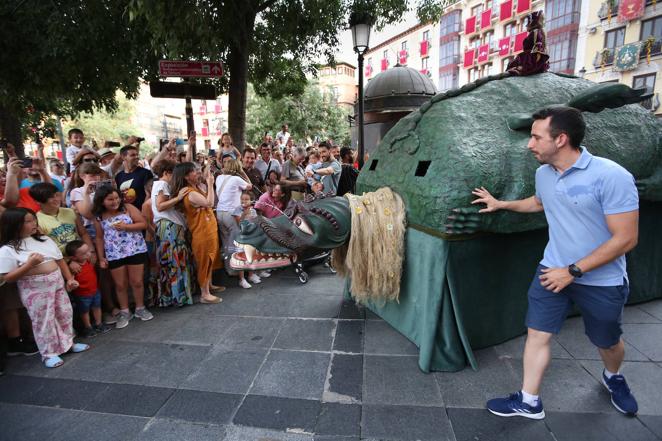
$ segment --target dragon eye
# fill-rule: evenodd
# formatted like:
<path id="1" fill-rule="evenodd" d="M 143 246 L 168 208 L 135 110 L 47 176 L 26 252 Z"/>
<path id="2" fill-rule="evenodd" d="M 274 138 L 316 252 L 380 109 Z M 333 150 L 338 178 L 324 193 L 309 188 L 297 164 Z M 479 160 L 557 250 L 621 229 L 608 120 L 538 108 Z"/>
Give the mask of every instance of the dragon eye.
<path id="1" fill-rule="evenodd" d="M 299 216 L 298 216 L 294 218 L 293 222 L 296 227 L 301 231 L 309 235 L 312 235 L 313 233 L 309 226 L 305 220 Z"/>

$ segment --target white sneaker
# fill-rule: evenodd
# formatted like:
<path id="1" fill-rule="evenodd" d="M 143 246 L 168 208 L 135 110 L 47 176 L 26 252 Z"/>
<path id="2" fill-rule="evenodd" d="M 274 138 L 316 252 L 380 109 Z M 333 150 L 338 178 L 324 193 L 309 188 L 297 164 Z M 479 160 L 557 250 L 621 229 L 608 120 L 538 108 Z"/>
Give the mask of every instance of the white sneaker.
<path id="1" fill-rule="evenodd" d="M 148 321 L 153 319 L 154 317 L 152 313 L 145 308 L 140 309 L 136 308 L 134 315 L 134 317 L 138 318 L 143 321 Z"/>
<path id="2" fill-rule="evenodd" d="M 258 284 L 261 283 L 261 280 L 259 276 L 255 274 L 252 274 L 248 276 L 248 280 L 252 283 L 254 284 Z"/>
<path id="3" fill-rule="evenodd" d="M 261 272 L 257 274 L 259 278 L 264 279 L 262 278 L 267 278 L 271 276 L 271 273 L 268 271 L 261 271 Z"/>
<path id="4" fill-rule="evenodd" d="M 245 289 L 249 289 L 253 286 L 247 282 L 246 279 L 241 279 L 239 282 L 239 286 Z"/>

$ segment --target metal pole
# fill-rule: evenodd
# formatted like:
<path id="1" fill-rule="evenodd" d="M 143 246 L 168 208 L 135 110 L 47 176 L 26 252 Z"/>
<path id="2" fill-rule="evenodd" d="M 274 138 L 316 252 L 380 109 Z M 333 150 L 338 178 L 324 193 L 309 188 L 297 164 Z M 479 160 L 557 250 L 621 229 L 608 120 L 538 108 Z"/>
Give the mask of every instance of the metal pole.
<path id="1" fill-rule="evenodd" d="M 362 169 L 364 162 L 365 147 L 364 142 L 364 98 L 363 75 L 364 75 L 363 68 L 363 53 L 359 53 L 358 56 L 359 82 L 358 112 L 358 128 L 359 132 L 358 153 L 358 157 L 359 169 Z"/>
<path id="2" fill-rule="evenodd" d="M 191 97 L 190 92 L 187 87 L 187 95 L 185 99 L 186 105 L 186 112 L 187 134 L 187 140 L 189 136 L 190 138 L 190 134 L 195 131 Z M 192 160 L 195 160 L 196 150 L 195 145 L 192 150 Z M 187 80 L 184 81 L 188 84 L 190 82 Z"/>
<path id="3" fill-rule="evenodd" d="M 59 137 L 60 142 L 60 147 L 62 155 L 63 162 L 65 165 L 65 171 L 68 163 L 66 157 L 66 151 L 67 145 L 66 145 L 62 126 L 60 117 L 56 115 L 58 137 Z"/>

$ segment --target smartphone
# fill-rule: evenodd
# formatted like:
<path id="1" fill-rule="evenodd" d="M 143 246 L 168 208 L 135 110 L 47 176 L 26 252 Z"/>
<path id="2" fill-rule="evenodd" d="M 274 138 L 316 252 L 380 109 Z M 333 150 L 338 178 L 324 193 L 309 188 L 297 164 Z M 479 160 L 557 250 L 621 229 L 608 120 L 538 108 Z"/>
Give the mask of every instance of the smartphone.
<path id="1" fill-rule="evenodd" d="M 119 142 L 113 141 L 108 141 L 106 144 L 107 147 L 119 147 L 121 144 Z"/>
<path id="2" fill-rule="evenodd" d="M 33 164 L 33 158 L 29 157 L 28 157 L 21 159 L 21 168 L 32 168 Z"/>
<path id="3" fill-rule="evenodd" d="M 114 181 L 110 180 L 103 180 L 99 181 L 90 183 L 89 187 L 90 187 L 95 191 L 99 188 L 106 186 L 112 186 Z"/>
<path id="4" fill-rule="evenodd" d="M 179 138 L 177 138 L 176 141 L 176 145 L 185 145 L 187 143 L 185 139 Z"/>
<path id="5" fill-rule="evenodd" d="M 212 157 L 216 156 L 216 152 L 215 149 L 210 149 L 207 156 Z"/>

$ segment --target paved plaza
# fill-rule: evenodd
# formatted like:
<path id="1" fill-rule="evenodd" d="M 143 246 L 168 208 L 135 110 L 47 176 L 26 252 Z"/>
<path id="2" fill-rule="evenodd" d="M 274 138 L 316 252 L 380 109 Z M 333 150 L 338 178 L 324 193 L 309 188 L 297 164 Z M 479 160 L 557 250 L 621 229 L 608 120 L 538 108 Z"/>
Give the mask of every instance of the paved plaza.
<path id="1" fill-rule="evenodd" d="M 541 421 L 496 418 L 484 409 L 486 399 L 516 391 L 520 385 L 523 337 L 477 352 L 479 371 L 424 374 L 417 368 L 417 348 L 374 314 L 342 299 L 342 280 L 318 265 L 310 270 L 309 284 L 301 285 L 290 268 L 279 272 L 252 289 L 228 288 L 220 305 L 196 305 L 177 310 L 155 310 L 155 319 L 149 322 L 132 321 L 128 327 L 88 340 L 93 349 L 86 353 L 65 356 L 65 366 L 50 370 L 43 367 L 38 356 L 10 358 L 5 376 L 0 378 L 0 440 L 14 441 L 133 440 L 290 440 L 343 441 L 366 440 L 513 440 L 541 441 L 610 440 L 645 441 L 662 439 L 662 300 L 625 308 L 626 362 L 622 368 L 640 404 L 639 416 L 631 419 L 616 412 L 598 379 L 602 368 L 597 353 L 584 335 L 580 318 L 571 318 L 553 344 L 553 359 L 542 392 L 547 418 Z"/>

